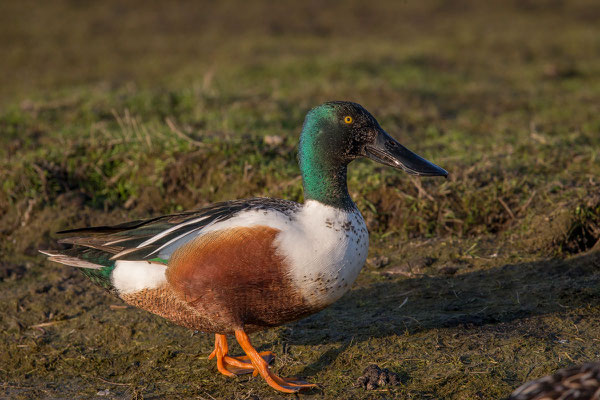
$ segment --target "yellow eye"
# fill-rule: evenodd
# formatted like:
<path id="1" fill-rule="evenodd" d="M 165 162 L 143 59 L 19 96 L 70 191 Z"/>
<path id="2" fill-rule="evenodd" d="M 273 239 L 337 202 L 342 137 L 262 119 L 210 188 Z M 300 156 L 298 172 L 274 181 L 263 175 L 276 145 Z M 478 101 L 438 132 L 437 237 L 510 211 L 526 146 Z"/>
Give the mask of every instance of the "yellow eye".
<path id="1" fill-rule="evenodd" d="M 347 116 L 344 118 L 344 122 L 347 124 L 351 124 L 353 122 L 353 118 L 351 116 Z"/>

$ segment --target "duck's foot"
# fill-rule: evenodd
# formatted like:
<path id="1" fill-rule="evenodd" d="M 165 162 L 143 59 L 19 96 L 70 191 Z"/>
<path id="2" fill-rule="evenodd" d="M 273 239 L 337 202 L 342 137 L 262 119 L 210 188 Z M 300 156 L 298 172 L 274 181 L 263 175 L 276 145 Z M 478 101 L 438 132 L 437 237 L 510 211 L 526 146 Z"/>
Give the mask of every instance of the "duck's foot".
<path id="1" fill-rule="evenodd" d="M 246 354 L 254 368 L 254 374 L 255 376 L 257 371 L 269 385 L 275 389 L 287 393 L 294 393 L 304 389 L 308 389 L 316 387 L 317 385 L 308 383 L 301 380 L 280 377 L 269 370 L 268 363 L 265 359 L 263 353 L 258 353 L 250 343 L 248 335 L 242 330 L 236 330 L 235 335 L 238 342 Z"/>
<path id="2" fill-rule="evenodd" d="M 233 357 L 228 355 L 228 346 L 226 336 L 219 334 L 215 334 L 215 348 L 209 356 L 209 360 L 215 357 L 217 358 L 217 369 L 223 374 L 230 377 L 251 373 L 255 376 L 259 373 L 254 367 L 248 356 Z M 275 357 L 273 353 L 269 351 L 258 353 L 267 364 L 272 362 Z"/>

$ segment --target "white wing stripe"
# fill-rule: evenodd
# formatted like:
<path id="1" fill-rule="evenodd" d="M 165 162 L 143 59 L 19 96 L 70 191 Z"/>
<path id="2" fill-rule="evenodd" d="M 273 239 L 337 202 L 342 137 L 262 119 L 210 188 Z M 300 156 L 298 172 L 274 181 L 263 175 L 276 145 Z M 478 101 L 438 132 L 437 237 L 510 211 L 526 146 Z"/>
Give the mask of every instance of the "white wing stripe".
<path id="1" fill-rule="evenodd" d="M 266 212 L 263 210 L 249 210 L 237 214 L 232 217 L 224 219 L 218 218 L 203 226 L 186 232 L 164 244 L 147 255 L 146 257 L 156 254 L 165 259 L 169 259 L 172 253 L 178 248 L 193 237 L 202 235 L 211 232 L 236 227 L 247 227 L 259 225 L 265 225 L 280 230 L 292 229 L 290 216 L 285 215 L 275 210 L 270 210 Z M 189 237 L 192 233 L 195 236 Z"/>
<path id="2" fill-rule="evenodd" d="M 196 228 L 190 231 L 188 231 L 172 239 L 158 248 L 154 250 L 145 257 L 147 257 L 158 252 L 167 246 L 176 241 L 186 236 L 204 228 L 205 227 L 200 227 L 202 228 Z"/>
<path id="3" fill-rule="evenodd" d="M 170 228 L 154 236 L 138 245 L 137 248 L 141 248 L 155 242 L 168 234 L 185 226 L 196 223 L 208 218 L 208 216 L 203 216 L 177 225 Z"/>

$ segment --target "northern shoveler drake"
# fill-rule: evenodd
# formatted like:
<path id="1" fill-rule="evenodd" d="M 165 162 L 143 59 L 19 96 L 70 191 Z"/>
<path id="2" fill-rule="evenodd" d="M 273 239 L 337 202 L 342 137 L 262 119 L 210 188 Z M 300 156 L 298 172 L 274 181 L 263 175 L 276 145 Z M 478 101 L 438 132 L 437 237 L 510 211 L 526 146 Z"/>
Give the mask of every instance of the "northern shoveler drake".
<path id="1" fill-rule="evenodd" d="M 385 132 L 373 116 L 359 104 L 348 102 L 327 102 L 309 111 L 305 119 L 299 142 L 299 161 L 306 202 L 300 204 L 292 201 L 268 198 L 226 201 L 193 211 L 128 222 L 117 225 L 75 229 L 59 232 L 86 234 L 62 239 L 60 243 L 72 245 L 67 250 L 42 250 L 52 261 L 80 268 L 92 281 L 108 290 L 129 304 L 161 316 L 179 325 L 202 332 L 215 333 L 215 347 L 209 358 L 216 358 L 218 370 L 227 377 L 247 373 L 260 374 L 274 389 L 290 393 L 316 386 L 299 380 L 282 378 L 270 371 L 268 365 L 274 357 L 271 352 L 258 353 L 251 344 L 247 334 L 290 322 L 317 312 L 330 305 L 348 291 L 366 261 L 369 239 L 364 219 L 349 195 L 347 187 L 347 165 L 356 158 L 365 157 L 414 175 L 448 176 L 446 171 L 407 149 Z M 227 334 L 233 334 L 247 356 L 235 357 L 228 355 Z"/>

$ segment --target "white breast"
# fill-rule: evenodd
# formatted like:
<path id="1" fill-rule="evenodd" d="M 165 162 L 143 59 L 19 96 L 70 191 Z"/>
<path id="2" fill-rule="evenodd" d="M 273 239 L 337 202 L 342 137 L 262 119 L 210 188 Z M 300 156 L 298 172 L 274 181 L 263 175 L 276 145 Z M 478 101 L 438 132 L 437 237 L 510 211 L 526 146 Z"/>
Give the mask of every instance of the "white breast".
<path id="1" fill-rule="evenodd" d="M 334 302 L 347 292 L 359 273 L 366 260 L 369 241 L 368 232 L 363 218 L 358 210 L 346 211 L 325 205 L 316 201 L 308 201 L 295 217 L 293 229 L 283 229 L 277 239 L 278 248 L 287 261 L 293 281 L 306 300 L 312 304 L 325 306 Z"/>

